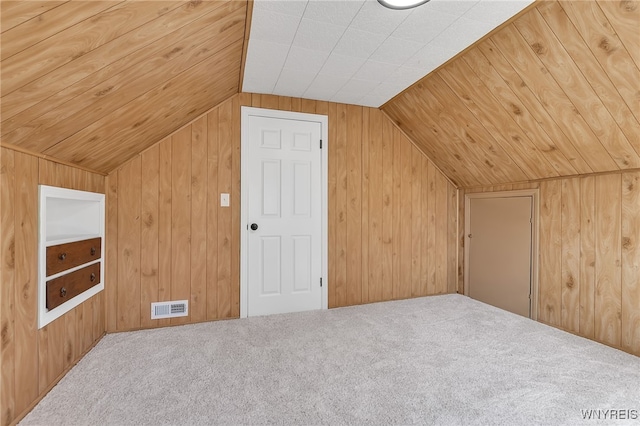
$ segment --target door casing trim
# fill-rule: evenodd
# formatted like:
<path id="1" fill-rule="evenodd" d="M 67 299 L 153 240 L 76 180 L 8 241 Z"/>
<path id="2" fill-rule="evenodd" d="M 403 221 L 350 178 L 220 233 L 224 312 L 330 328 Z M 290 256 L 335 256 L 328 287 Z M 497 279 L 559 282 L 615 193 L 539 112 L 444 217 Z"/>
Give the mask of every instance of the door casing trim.
<path id="1" fill-rule="evenodd" d="M 534 188 L 532 189 L 475 193 L 465 194 L 464 227 L 464 294 L 468 296 L 469 290 L 469 255 L 470 243 L 469 239 L 470 227 L 470 207 L 471 199 L 488 198 L 503 198 L 524 197 L 528 196 L 532 197 L 533 212 L 532 213 L 532 232 L 531 265 L 531 319 L 537 320 L 538 316 L 539 284 L 538 261 L 539 255 L 538 251 L 539 243 L 539 189 Z"/>
<path id="2" fill-rule="evenodd" d="M 321 152 L 321 242 L 321 276 L 322 280 L 321 297 L 321 309 L 328 309 L 328 288 L 330 284 L 328 278 L 328 151 L 329 147 L 328 132 L 328 116 L 324 115 L 294 112 L 241 106 L 241 161 L 240 186 L 241 202 L 240 209 L 241 213 L 240 230 L 240 318 L 247 318 L 248 302 L 247 276 L 248 266 L 248 189 L 246 179 L 241 179 L 248 167 L 248 149 L 249 145 L 248 134 L 249 116 L 254 116 L 281 119 L 317 122 L 321 124 L 322 147 Z"/>

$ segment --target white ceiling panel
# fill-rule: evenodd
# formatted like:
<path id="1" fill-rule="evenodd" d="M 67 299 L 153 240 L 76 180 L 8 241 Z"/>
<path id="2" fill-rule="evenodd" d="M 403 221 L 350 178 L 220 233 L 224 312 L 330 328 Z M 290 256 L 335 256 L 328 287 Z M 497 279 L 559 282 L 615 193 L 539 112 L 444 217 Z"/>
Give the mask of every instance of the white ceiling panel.
<path id="1" fill-rule="evenodd" d="M 410 58 L 418 52 L 424 45 L 421 43 L 406 40 L 392 36 L 390 36 L 379 46 L 369 58 L 371 60 L 381 62 L 385 62 L 398 65 L 402 65 Z"/>
<path id="2" fill-rule="evenodd" d="M 391 10 L 383 7 L 375 0 L 255 0 L 242 91 L 300 97 L 378 107 L 442 64 L 529 5 L 534 0 L 432 0 L 417 8 L 406 10 Z"/>

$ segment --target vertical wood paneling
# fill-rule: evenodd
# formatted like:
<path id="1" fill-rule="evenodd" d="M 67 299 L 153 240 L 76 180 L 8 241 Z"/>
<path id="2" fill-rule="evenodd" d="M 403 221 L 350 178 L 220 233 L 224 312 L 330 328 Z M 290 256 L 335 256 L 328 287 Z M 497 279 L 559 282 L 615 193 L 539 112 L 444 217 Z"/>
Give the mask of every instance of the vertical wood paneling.
<path id="1" fill-rule="evenodd" d="M 580 285 L 581 281 L 580 272 L 580 182 L 578 178 L 561 180 L 561 198 L 562 266 L 562 289 L 561 293 L 562 301 L 561 323 L 562 327 L 573 332 L 579 332 L 580 302 Z"/>
<path id="2" fill-rule="evenodd" d="M 539 239 L 540 243 L 539 280 L 539 303 L 538 320 L 556 326 L 561 326 L 561 286 L 562 278 L 561 255 L 562 248 L 561 243 L 561 186 L 560 181 L 545 181 L 540 184 L 540 228 Z"/>
<path id="3" fill-rule="evenodd" d="M 218 220 L 218 230 L 227 230 L 218 234 L 218 273 L 217 277 L 218 287 L 218 315 L 222 318 L 227 318 L 231 316 L 231 249 L 231 237 L 228 231 L 232 226 L 231 207 L 219 209 Z M 219 144 L 218 193 L 226 193 L 230 194 L 232 177 L 232 148 L 231 144 L 233 105 L 228 101 L 219 107 L 218 128 L 217 127 Z"/>
<path id="4" fill-rule="evenodd" d="M 458 200 L 459 198 L 458 207 L 458 251 L 457 274 L 457 292 L 463 295 L 465 290 L 464 285 L 464 266 L 466 261 L 465 256 L 465 197 L 466 191 L 463 189 L 458 189 Z"/>
<path id="5" fill-rule="evenodd" d="M 38 348 L 41 355 L 39 362 L 40 375 L 39 382 L 39 394 L 45 392 L 49 384 L 54 382 L 57 377 L 64 371 L 64 349 L 65 319 L 62 317 L 55 320 L 43 328 L 38 330 L 39 334 Z M 43 335 L 47 335 L 48 340 L 46 344 L 39 338 Z M 45 355 L 42 357 L 43 351 Z"/>
<path id="6" fill-rule="evenodd" d="M 421 255 L 421 292 L 426 295 L 430 293 L 429 284 L 429 270 L 430 264 L 434 260 L 430 258 L 429 243 L 430 219 L 429 212 L 430 192 L 429 192 L 431 184 L 429 180 L 429 171 L 430 161 L 425 157 L 423 157 L 421 166 L 422 170 L 421 201 L 422 228 L 420 233 L 422 250 Z"/>
<path id="7" fill-rule="evenodd" d="M 368 273 L 369 301 L 373 302 L 383 300 L 383 274 L 382 269 L 383 247 L 383 196 L 382 192 L 383 184 L 383 144 L 388 143 L 393 149 L 392 141 L 385 141 L 383 137 L 382 114 L 375 110 L 370 110 L 369 130 L 370 140 L 368 141 L 369 163 L 369 240 L 368 244 L 369 254 L 369 269 L 363 272 Z"/>
<path id="8" fill-rule="evenodd" d="M 362 107 L 350 105 L 347 108 L 347 199 L 348 203 L 347 210 L 347 284 L 348 288 L 346 304 L 351 305 L 360 304 L 362 300 L 362 269 L 361 237 L 362 203 L 361 199 L 362 189 L 362 172 L 361 165 L 362 150 L 361 144 L 362 122 Z"/>
<path id="9" fill-rule="evenodd" d="M 607 175 L 596 178 L 596 279 L 595 312 L 595 335 L 596 339 L 607 344 L 619 346 L 621 341 L 621 190 L 621 175 Z"/>
<path id="10" fill-rule="evenodd" d="M 205 115 L 192 123 L 191 181 L 191 239 L 191 259 L 190 284 L 191 290 L 189 311 L 192 323 L 206 320 L 207 314 L 207 267 L 206 263 L 207 257 L 207 198 L 208 184 L 207 149 L 208 145 L 207 136 L 207 119 Z"/>
<path id="11" fill-rule="evenodd" d="M 73 363 L 81 354 L 79 347 L 80 346 L 77 340 L 76 315 L 76 309 L 73 309 L 64 316 L 66 341 L 65 342 L 65 353 L 64 366 L 65 370 L 73 365 Z M 100 335 L 104 333 L 105 329 L 103 328 Z M 102 304 L 103 312 L 105 304 Z"/>
<path id="12" fill-rule="evenodd" d="M 172 148 L 172 195 L 171 224 L 172 242 L 171 271 L 171 294 L 172 300 L 189 300 L 191 293 L 191 248 L 190 244 L 191 234 L 191 150 L 192 141 L 191 126 L 187 126 L 172 136 L 171 140 Z M 188 317 L 171 318 L 171 324 L 180 324 L 190 322 Z"/>
<path id="13" fill-rule="evenodd" d="M 172 149 L 171 136 L 158 143 L 159 153 L 159 196 L 158 229 L 158 254 L 159 258 L 158 275 L 158 301 L 167 301 L 172 300 L 171 289 L 172 265 L 171 257 L 172 253 L 172 218 L 171 214 L 172 210 Z M 158 326 L 170 325 L 170 320 L 164 319 L 157 322 Z"/>
<path id="14" fill-rule="evenodd" d="M 335 140 L 337 157 L 336 171 L 337 175 L 337 183 L 336 198 L 337 202 L 336 247 L 336 275 L 334 283 L 335 287 L 335 306 L 345 306 L 347 302 L 347 205 L 348 201 L 347 186 L 347 178 L 348 174 L 347 167 L 347 106 L 343 104 L 337 104 L 337 119 L 335 123 L 337 127 Z"/>
<path id="15" fill-rule="evenodd" d="M 0 230 L 2 237 L 0 241 L 0 322 L 0 360 L 2 367 L 0 374 L 0 424 L 7 426 L 16 415 L 15 408 L 15 307 L 14 303 L 16 287 L 15 230 L 15 170 L 14 151 L 0 147 Z"/>
<path id="16" fill-rule="evenodd" d="M 141 233 L 140 226 L 141 204 L 141 158 L 137 157 L 118 170 L 118 256 L 117 301 L 117 330 L 124 330 L 140 328 L 140 273 Z"/>
<path id="17" fill-rule="evenodd" d="M 458 191 L 453 185 L 448 182 L 444 182 L 447 186 L 448 196 L 448 206 L 447 210 L 448 214 L 448 222 L 447 243 L 448 247 L 447 254 L 447 293 L 456 293 L 457 281 L 457 260 L 458 240 L 457 236 L 458 228 Z"/>
<path id="18" fill-rule="evenodd" d="M 37 259 L 38 159 L 29 155 L 16 152 L 14 157 L 15 165 L 15 170 L 20 178 L 15 180 L 15 263 L 20 266 L 15 268 L 15 316 L 14 320 L 15 342 L 15 413 L 21 413 L 39 396 L 38 379 L 37 320 Z"/>
<path id="19" fill-rule="evenodd" d="M 398 149 L 401 172 L 401 191 L 399 195 L 400 214 L 401 218 L 400 238 L 400 280 L 397 293 L 393 294 L 395 298 L 406 298 L 411 297 L 411 281 L 412 277 L 411 273 L 412 251 L 412 219 L 413 215 L 412 208 L 412 193 L 411 158 L 413 146 L 402 139 L 399 131 L 394 129 L 393 137 L 395 145 Z"/>
<path id="20" fill-rule="evenodd" d="M 361 163 L 362 174 L 361 179 L 361 242 L 362 253 L 361 257 L 362 263 L 361 273 L 362 285 L 362 303 L 367 303 L 370 301 L 369 292 L 369 279 L 370 275 L 369 256 L 369 240 L 370 236 L 369 229 L 370 225 L 369 216 L 370 212 L 369 207 L 370 187 L 369 183 L 370 175 L 370 130 L 369 126 L 370 120 L 369 108 L 362 108 L 362 121 L 361 126 L 362 130 L 361 147 L 362 158 Z"/>
<path id="21" fill-rule="evenodd" d="M 231 302 L 231 317 L 238 317 L 240 314 L 240 287 L 236 284 L 240 282 L 240 177 L 241 173 L 240 152 L 241 129 L 240 108 L 240 98 L 244 99 L 245 95 L 239 95 L 226 102 L 231 102 L 233 110 L 232 133 L 232 137 L 229 142 L 232 146 L 232 171 L 231 194 L 231 208 L 232 220 L 230 233 L 231 243 L 231 278 L 230 282 Z"/>
<path id="22" fill-rule="evenodd" d="M 0 155 L 0 278 L 2 283 L 0 290 L 0 361 L 2 365 L 0 380 L 0 425 L 12 424 L 58 380 L 64 372 L 74 364 L 82 354 L 80 347 L 91 345 L 105 333 L 104 321 L 95 327 L 91 324 L 88 334 L 80 333 L 75 313 L 82 305 L 57 319 L 41 329 L 37 330 L 37 275 L 38 185 L 43 184 L 104 193 L 104 177 L 91 174 L 68 166 L 64 166 L 26 154 L 1 147 Z M 102 315 L 104 311 L 101 292 L 84 303 L 89 305 L 88 313 Z"/>
<path id="23" fill-rule="evenodd" d="M 116 282 L 118 319 L 130 310 L 124 294 L 137 298 L 138 318 L 144 319 L 134 327 L 165 326 L 179 321 L 145 319 L 151 301 L 186 299 L 191 301 L 190 317 L 180 321 L 192 322 L 239 316 L 240 181 L 239 162 L 241 105 L 267 106 L 328 114 L 329 118 L 329 219 L 329 278 L 328 282 L 329 306 L 334 307 L 447 292 L 456 278 L 455 265 L 456 217 L 455 189 L 437 169 L 378 109 L 263 95 L 240 94 L 215 108 L 202 117 L 133 159 L 109 178 L 118 177 L 113 193 L 117 201 L 108 203 L 120 220 L 115 223 L 115 233 L 120 235 L 114 245 L 120 255 L 115 270 L 120 277 L 134 275 L 138 281 Z M 133 274 L 122 253 L 137 252 L 142 273 Z M 123 218 L 141 219 L 138 236 L 133 236 Z M 231 207 L 219 207 L 219 193 L 231 193 Z M 134 192 L 139 199 L 137 206 L 132 206 Z M 77 317 L 85 316 L 85 311 L 78 311 Z M 120 320 L 119 331 L 125 325 Z"/>
<path id="24" fill-rule="evenodd" d="M 328 107 L 328 116 L 329 126 L 328 133 L 329 140 L 328 147 L 328 163 L 328 206 L 329 210 L 328 227 L 328 272 L 329 276 L 328 289 L 328 306 L 331 308 L 336 306 L 336 294 L 335 290 L 337 285 L 337 257 L 336 255 L 337 249 L 337 159 L 338 155 L 336 130 L 337 126 L 337 104 L 331 102 Z"/>
<path id="25" fill-rule="evenodd" d="M 49 383 L 53 383 L 63 372 L 65 369 L 65 348 L 66 344 L 65 340 L 66 334 L 66 323 L 64 317 L 60 317 L 50 324 L 54 324 L 50 331 L 50 348 L 51 356 L 49 360 L 50 367 L 50 376 Z M 89 347 L 99 336 L 94 339 L 92 330 L 89 343 Z M 94 296 L 88 302 L 93 305 L 98 297 Z"/>
<path id="26" fill-rule="evenodd" d="M 433 254 L 437 250 L 436 243 L 436 179 L 437 171 L 433 164 L 429 163 L 427 173 L 428 194 L 427 219 L 428 223 L 427 232 L 427 252 Z M 428 261 L 427 280 L 427 294 L 437 294 L 437 282 L 436 277 L 437 261 L 435 256 L 430 256 Z"/>
<path id="27" fill-rule="evenodd" d="M 622 181 L 622 285 L 621 298 L 622 302 L 621 313 L 622 348 L 636 354 L 640 354 L 640 172 L 622 174 Z"/>
<path id="28" fill-rule="evenodd" d="M 614 174 L 550 180 L 540 183 L 539 251 L 539 303 L 538 320 L 594 340 L 640 355 L 640 297 L 639 293 L 640 259 L 638 252 L 640 213 L 640 172 L 627 172 Z M 537 183 L 513 184 L 512 190 L 536 188 Z M 471 188 L 460 192 L 485 192 L 485 188 Z M 506 188 L 493 186 L 492 190 Z M 462 239 L 464 229 L 458 232 Z"/>
<path id="29" fill-rule="evenodd" d="M 411 146 L 411 189 L 412 233 L 411 266 L 411 296 L 414 297 L 426 295 L 422 290 L 421 274 L 422 274 L 421 264 L 422 246 L 422 238 L 420 238 L 422 229 L 422 204 L 421 189 L 423 184 L 421 163 L 423 156 L 415 146 Z"/>
<path id="30" fill-rule="evenodd" d="M 105 201 L 106 205 L 105 230 L 105 245 L 106 249 L 105 262 L 105 300 L 106 328 L 106 332 L 113 332 L 117 331 L 117 315 L 118 305 L 117 300 L 118 278 L 118 265 L 119 261 L 118 250 L 118 200 L 117 196 L 118 186 L 118 172 L 105 177 Z"/>
<path id="31" fill-rule="evenodd" d="M 218 236 L 218 165 L 219 161 L 218 152 L 219 147 L 218 140 L 218 110 L 216 109 L 207 114 L 207 170 L 208 186 L 207 209 L 206 245 L 207 251 L 207 287 L 206 291 L 207 299 L 207 318 L 209 320 L 218 318 L 218 260 L 217 256 L 218 244 L 217 240 Z"/>
<path id="32" fill-rule="evenodd" d="M 447 200 L 447 181 L 443 174 L 438 172 L 436 175 L 436 230 L 435 253 L 436 271 L 436 290 L 439 295 L 447 292 L 447 245 L 448 241 L 447 232 L 448 205 Z"/>
<path id="33" fill-rule="evenodd" d="M 141 287 L 140 310 L 140 322 L 142 328 L 154 327 L 158 323 L 151 320 L 151 303 L 159 301 L 158 291 L 159 265 L 159 237 L 158 233 L 159 227 L 159 171 L 160 157 L 159 144 L 141 154 L 141 182 L 144 182 L 141 189 L 141 246 L 145 249 L 140 252 L 141 262 Z"/>
<path id="34" fill-rule="evenodd" d="M 394 169 L 393 162 L 393 134 L 394 128 L 390 120 L 386 119 L 381 113 L 378 118 L 382 123 L 382 128 L 381 153 L 382 159 L 381 168 L 375 172 L 382 176 L 382 185 L 380 194 L 382 203 L 381 222 L 379 222 L 381 227 L 381 246 L 377 251 L 381 253 L 380 264 L 380 280 L 378 281 L 379 295 L 383 298 L 380 300 L 390 300 L 393 296 L 393 286 L 388 284 L 393 281 L 393 264 L 394 220 L 393 216 L 394 212 L 394 206 L 399 200 L 399 194 L 394 192 L 394 175 L 391 171 Z"/>
<path id="35" fill-rule="evenodd" d="M 595 251 L 595 177 L 584 177 L 580 179 L 581 190 L 580 201 L 581 199 L 580 212 L 580 287 L 580 329 L 579 331 L 581 335 L 593 339 L 595 326 L 594 319 L 595 275 L 596 256 Z"/>

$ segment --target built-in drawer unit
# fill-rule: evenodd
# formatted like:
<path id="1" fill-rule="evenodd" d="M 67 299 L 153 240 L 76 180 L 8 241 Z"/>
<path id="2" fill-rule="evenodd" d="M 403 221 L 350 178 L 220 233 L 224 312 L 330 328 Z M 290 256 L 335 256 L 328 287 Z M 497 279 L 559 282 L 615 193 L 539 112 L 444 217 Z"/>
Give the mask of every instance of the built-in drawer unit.
<path id="1" fill-rule="evenodd" d="M 53 309 L 65 302 L 89 289 L 94 286 L 100 283 L 100 263 L 96 263 L 91 265 L 51 280 L 46 283 L 46 306 L 48 310 Z"/>
<path id="2" fill-rule="evenodd" d="M 96 238 L 52 246 L 46 248 L 46 275 L 50 276 L 60 272 L 101 258 L 101 238 Z"/>
<path id="3" fill-rule="evenodd" d="M 38 328 L 43 327 L 104 289 L 104 267 L 103 263 L 104 243 L 105 198 L 104 194 L 40 185 L 39 190 L 39 248 L 38 297 Z"/>

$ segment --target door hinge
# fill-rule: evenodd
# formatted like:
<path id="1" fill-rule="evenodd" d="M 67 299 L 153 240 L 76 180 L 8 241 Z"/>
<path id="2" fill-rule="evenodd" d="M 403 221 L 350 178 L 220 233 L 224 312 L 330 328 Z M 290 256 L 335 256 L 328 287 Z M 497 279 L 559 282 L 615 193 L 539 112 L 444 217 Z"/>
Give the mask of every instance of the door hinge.
<path id="1" fill-rule="evenodd" d="M 322 149 L 322 140 L 320 140 L 320 149 Z"/>
<path id="2" fill-rule="evenodd" d="M 320 286 L 321 288 L 323 284 L 322 280 L 323 282 L 322 276 L 320 279 Z"/>

